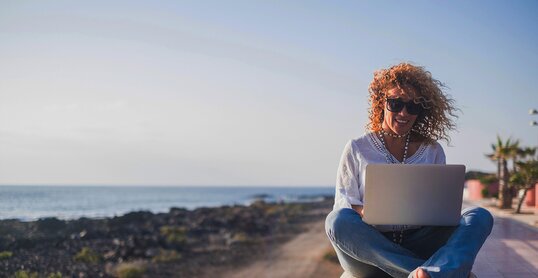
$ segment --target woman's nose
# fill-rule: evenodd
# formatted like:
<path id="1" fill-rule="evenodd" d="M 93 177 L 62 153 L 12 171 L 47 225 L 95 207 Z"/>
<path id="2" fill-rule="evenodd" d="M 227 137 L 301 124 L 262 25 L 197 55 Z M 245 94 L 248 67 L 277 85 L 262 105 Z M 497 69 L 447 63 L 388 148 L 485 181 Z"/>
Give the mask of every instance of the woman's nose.
<path id="1" fill-rule="evenodd" d="M 402 114 L 400 115 L 405 116 L 410 115 L 407 110 L 406 106 L 404 106 L 400 112 L 397 114 Z"/>

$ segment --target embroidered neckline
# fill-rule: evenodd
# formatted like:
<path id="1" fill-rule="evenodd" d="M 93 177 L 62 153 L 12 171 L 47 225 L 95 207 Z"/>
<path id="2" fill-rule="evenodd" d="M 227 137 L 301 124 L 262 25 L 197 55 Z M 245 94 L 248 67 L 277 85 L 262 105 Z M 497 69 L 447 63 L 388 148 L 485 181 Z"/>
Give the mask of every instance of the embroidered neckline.
<path id="1" fill-rule="evenodd" d="M 384 156 L 388 155 L 390 160 L 395 162 L 397 163 L 401 163 L 385 148 L 377 137 L 375 133 L 371 132 L 368 135 L 375 148 Z M 426 149 L 426 145 L 423 143 L 421 143 L 418 149 L 413 155 L 406 159 L 406 164 L 412 164 L 422 156 Z"/>

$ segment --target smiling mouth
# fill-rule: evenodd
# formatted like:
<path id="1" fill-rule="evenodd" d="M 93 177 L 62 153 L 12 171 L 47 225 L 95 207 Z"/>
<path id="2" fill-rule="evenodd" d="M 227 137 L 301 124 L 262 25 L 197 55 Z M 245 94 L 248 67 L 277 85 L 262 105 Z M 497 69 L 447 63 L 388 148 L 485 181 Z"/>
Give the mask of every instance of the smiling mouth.
<path id="1" fill-rule="evenodd" d="M 406 120 L 402 120 L 396 119 L 396 123 L 397 122 L 401 124 L 406 124 L 410 121 Z"/>

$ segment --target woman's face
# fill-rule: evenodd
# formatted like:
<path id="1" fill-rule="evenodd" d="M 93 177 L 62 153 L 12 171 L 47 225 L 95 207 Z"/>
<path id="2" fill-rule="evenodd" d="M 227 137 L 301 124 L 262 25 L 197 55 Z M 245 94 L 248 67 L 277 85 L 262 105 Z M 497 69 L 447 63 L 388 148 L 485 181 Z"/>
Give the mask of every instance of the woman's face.
<path id="1" fill-rule="evenodd" d="M 394 133 L 399 135 L 403 135 L 409 132 L 412 128 L 418 116 L 419 115 L 412 115 L 407 112 L 407 108 L 405 107 L 399 112 L 392 112 L 387 109 L 387 105 L 385 100 L 384 111 L 384 118 L 382 126 L 383 130 Z M 389 99 L 399 98 L 405 102 L 412 101 L 412 97 L 403 90 L 396 87 L 388 90 L 386 97 Z"/>

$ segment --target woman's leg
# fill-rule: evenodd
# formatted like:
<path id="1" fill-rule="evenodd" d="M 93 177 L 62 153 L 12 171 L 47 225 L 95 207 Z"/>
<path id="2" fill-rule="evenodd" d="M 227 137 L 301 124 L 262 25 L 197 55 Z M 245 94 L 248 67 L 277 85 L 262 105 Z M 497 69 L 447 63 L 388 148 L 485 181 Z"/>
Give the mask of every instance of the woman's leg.
<path id="1" fill-rule="evenodd" d="M 391 278 L 392 276 L 383 271 L 379 268 L 359 261 L 349 256 L 337 247 L 333 245 L 339 261 L 343 269 L 349 274 L 353 277 L 368 278 Z"/>
<path id="2" fill-rule="evenodd" d="M 462 211 L 462 215 L 459 226 L 453 227 L 425 227 L 410 237 L 408 241 L 404 241 L 404 247 L 408 248 L 421 257 L 430 257 L 421 267 L 433 278 L 442 277 L 468 277 L 474 263 L 474 261 L 480 249 L 490 233 L 493 225 L 493 219 L 490 213 L 486 209 L 480 208 L 469 208 Z"/>
<path id="3" fill-rule="evenodd" d="M 362 274 L 364 270 L 363 264 L 371 265 L 380 269 L 394 277 L 407 277 L 411 271 L 423 264 L 424 260 L 415 255 L 414 253 L 389 240 L 373 227 L 363 222 L 359 214 L 353 210 L 347 208 L 333 211 L 327 216 L 326 223 L 326 232 L 336 250 L 339 255 L 340 263 L 345 270 L 357 276 Z"/>

